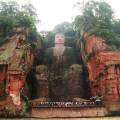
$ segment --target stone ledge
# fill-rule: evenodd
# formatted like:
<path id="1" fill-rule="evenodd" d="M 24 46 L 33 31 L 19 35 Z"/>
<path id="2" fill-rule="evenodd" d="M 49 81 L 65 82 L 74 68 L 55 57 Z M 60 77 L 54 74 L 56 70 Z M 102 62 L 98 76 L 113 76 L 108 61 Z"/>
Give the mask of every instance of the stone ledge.
<path id="1" fill-rule="evenodd" d="M 83 117 L 99 117 L 106 116 L 108 114 L 107 110 L 103 107 L 95 107 L 91 108 L 87 107 L 89 108 L 32 108 L 32 110 L 31 117 L 40 118 L 68 118 Z"/>

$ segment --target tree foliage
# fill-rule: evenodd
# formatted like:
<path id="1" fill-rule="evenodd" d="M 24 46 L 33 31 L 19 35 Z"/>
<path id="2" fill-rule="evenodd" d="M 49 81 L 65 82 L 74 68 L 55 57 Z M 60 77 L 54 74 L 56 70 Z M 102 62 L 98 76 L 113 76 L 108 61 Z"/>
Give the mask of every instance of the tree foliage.
<path id="1" fill-rule="evenodd" d="M 18 26 L 24 26 L 30 29 L 30 33 L 29 34 L 28 39 L 31 43 L 32 39 L 35 40 L 37 35 L 38 35 L 36 27 L 36 25 L 35 25 L 38 20 L 37 15 L 35 9 L 32 5 L 32 4 L 21 6 L 16 2 L 11 1 L 7 2 L 0 1 L 0 29 L 2 29 L 1 32 L 3 34 L 0 34 L 1 40 L 0 38 L 0 43 L 5 41 L 1 38 L 5 37 L 4 38 L 7 36 L 11 36 L 9 35 L 11 34 L 13 27 L 20 25 Z"/>
<path id="2" fill-rule="evenodd" d="M 119 31 L 120 25 L 119 27 L 120 23 L 120 20 L 116 20 L 114 17 L 113 11 L 111 7 L 108 3 L 104 2 L 92 1 L 90 1 L 86 3 L 83 10 L 82 15 L 76 16 L 73 22 L 73 26 L 76 32 L 80 33 L 80 31 L 85 31 L 89 33 L 91 36 L 92 34 L 97 35 L 102 37 L 107 40 L 105 41 L 113 47 L 113 48 L 118 49 L 119 49 L 120 39 Z"/>
<path id="3" fill-rule="evenodd" d="M 47 32 L 43 39 L 44 39 L 44 43 L 46 48 L 48 48 L 54 46 L 54 35 L 55 35 L 53 31 L 48 31 L 50 32 Z"/>

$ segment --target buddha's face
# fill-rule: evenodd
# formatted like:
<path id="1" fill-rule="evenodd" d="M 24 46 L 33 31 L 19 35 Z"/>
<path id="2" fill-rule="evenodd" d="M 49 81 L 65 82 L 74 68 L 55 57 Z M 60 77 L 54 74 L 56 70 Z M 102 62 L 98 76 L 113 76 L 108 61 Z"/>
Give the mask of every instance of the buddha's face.
<path id="1" fill-rule="evenodd" d="M 55 44 L 64 44 L 65 43 L 65 39 L 64 34 L 60 33 L 57 33 L 55 36 Z"/>

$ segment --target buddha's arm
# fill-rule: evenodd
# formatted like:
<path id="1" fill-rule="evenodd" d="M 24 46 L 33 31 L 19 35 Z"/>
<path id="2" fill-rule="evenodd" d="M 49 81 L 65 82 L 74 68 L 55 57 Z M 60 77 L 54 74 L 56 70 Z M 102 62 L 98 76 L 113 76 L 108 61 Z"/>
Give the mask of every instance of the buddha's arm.
<path id="1" fill-rule="evenodd" d="M 53 55 L 52 54 L 52 48 L 47 48 L 49 49 L 46 49 L 44 57 L 43 64 L 47 65 L 48 67 L 51 63 L 52 65 L 52 59 L 51 59 Z"/>
<path id="2" fill-rule="evenodd" d="M 70 46 L 68 49 L 69 58 L 71 62 L 71 64 L 76 64 L 76 60 L 74 52 L 72 48 Z"/>

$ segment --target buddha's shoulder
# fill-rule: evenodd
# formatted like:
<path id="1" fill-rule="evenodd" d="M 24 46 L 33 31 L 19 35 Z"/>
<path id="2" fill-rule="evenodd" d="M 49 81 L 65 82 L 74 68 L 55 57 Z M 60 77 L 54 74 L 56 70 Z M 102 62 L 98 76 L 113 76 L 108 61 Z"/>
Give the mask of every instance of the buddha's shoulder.
<path id="1" fill-rule="evenodd" d="M 72 51 L 74 49 L 72 47 L 66 46 L 66 50 Z"/>

